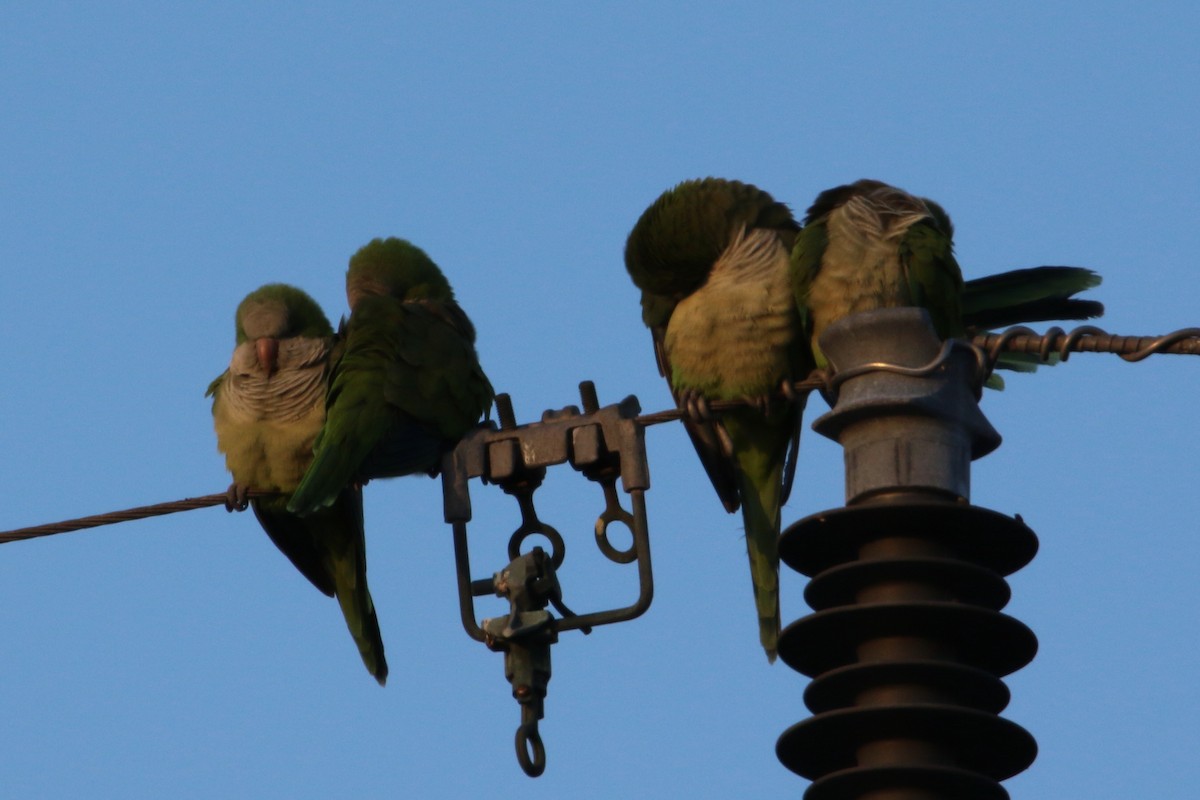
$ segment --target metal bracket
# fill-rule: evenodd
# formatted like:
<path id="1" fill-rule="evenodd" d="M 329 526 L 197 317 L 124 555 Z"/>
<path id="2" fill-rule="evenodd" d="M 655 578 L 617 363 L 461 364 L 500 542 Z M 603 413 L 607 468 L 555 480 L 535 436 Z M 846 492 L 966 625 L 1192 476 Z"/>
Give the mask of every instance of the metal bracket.
<path id="1" fill-rule="evenodd" d="M 518 760 L 527 774 L 536 777 L 545 769 L 545 751 L 537 728 L 550 675 L 550 648 L 562 631 L 578 629 L 588 634 L 592 627 L 634 619 L 646 611 L 652 601 L 653 587 L 645 498 L 649 478 L 643 427 L 637 420 L 641 408 L 635 396 L 600 409 L 594 386 L 588 381 L 580 385 L 583 412 L 576 406 L 544 412 L 540 422 L 517 426 L 507 394 L 496 397 L 500 425 L 488 424 L 471 431 L 443 461 L 442 474 L 445 519 L 453 531 L 461 621 L 469 637 L 505 653 L 505 673 L 523 710 L 516 741 Z M 566 544 L 558 529 L 538 517 L 533 498 L 549 467 L 565 462 L 601 487 L 605 504 L 592 525 L 596 546 L 608 560 L 621 564 L 637 563 L 640 592 L 633 604 L 620 608 L 576 614 L 565 606 L 555 571 L 565 560 Z M 471 579 L 467 528 L 472 516 L 469 482 L 473 477 L 497 486 L 517 500 L 522 520 L 507 542 L 508 566 L 488 579 Z M 473 598 L 493 594 L 509 598 L 510 615 L 478 622 Z M 607 535 L 613 521 L 627 526 L 633 537 L 628 550 L 614 546 Z M 523 554 L 522 545 L 534 534 L 549 540 L 550 552 L 537 547 Z M 618 477 L 631 506 L 625 509 L 616 488 Z M 562 617 L 545 610 L 551 604 Z"/>

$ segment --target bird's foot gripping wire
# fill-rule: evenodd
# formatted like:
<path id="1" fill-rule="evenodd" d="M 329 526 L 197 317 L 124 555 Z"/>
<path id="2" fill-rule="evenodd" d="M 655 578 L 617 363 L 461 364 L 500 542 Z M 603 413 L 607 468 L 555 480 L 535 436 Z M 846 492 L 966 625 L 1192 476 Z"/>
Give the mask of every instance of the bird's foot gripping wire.
<path id="1" fill-rule="evenodd" d="M 235 482 L 230 484 L 226 492 L 225 508 L 229 512 L 237 511 L 240 512 L 246 510 L 249 504 L 248 493 L 251 488 L 247 485 Z"/>
<path id="2" fill-rule="evenodd" d="M 770 417 L 774 405 L 772 396 L 768 393 L 764 393 L 759 395 L 745 395 L 742 399 L 746 405 L 756 410 L 765 417 Z"/>
<path id="3" fill-rule="evenodd" d="M 712 414 L 708 399 L 696 389 L 687 388 L 680 390 L 677 401 L 680 409 L 692 422 L 701 423 L 711 420 Z"/>

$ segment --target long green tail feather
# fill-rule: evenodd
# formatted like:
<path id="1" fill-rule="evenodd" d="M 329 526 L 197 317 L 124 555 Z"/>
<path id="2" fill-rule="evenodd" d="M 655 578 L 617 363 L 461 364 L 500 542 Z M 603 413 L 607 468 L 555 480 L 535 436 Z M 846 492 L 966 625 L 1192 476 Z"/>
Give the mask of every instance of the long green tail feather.
<path id="1" fill-rule="evenodd" d="M 731 437 L 739 467 L 739 483 L 743 519 L 761 643 L 770 662 L 774 662 L 777 656 L 780 631 L 779 574 L 778 542 L 781 526 L 781 494 L 790 428 L 769 423 L 755 411 L 727 413 L 723 419 Z"/>
<path id="2" fill-rule="evenodd" d="M 1105 310 L 1101 302 L 1074 298 L 1075 294 L 1100 285 L 1102 277 L 1090 269 L 1064 266 L 1042 266 L 1005 272 L 965 282 L 963 298 L 963 322 L 968 335 L 1009 326 L 1048 321 L 1084 320 L 1101 316 Z M 1001 353 L 996 363 L 996 368 L 1020 372 L 1034 372 L 1041 365 L 1056 363 L 1056 357 L 1044 362 L 1035 354 Z M 993 374 L 988 383 L 990 388 L 1003 388 L 1003 381 Z"/>
<path id="3" fill-rule="evenodd" d="M 348 629 L 354 640 L 364 664 L 380 685 L 385 685 L 388 672 L 381 632 L 367 581 L 366 549 L 362 513 L 361 489 L 351 487 L 343 491 L 330 511 L 342 517 L 342 536 L 330 542 L 328 567 L 334 584 L 336 596 Z"/>
<path id="4" fill-rule="evenodd" d="M 1104 309 L 1103 304 L 1096 301 L 1074 299 L 1075 294 L 1100 285 L 1102 277 L 1090 269 L 1060 266 L 1044 266 L 1014 270 L 968 281 L 964 285 L 962 313 L 965 327 L 975 331 L 1050 320 L 1080 320 L 1102 316 Z"/>
<path id="5" fill-rule="evenodd" d="M 384 646 L 378 621 L 371 596 L 365 582 L 359 582 L 354 576 L 354 567 L 347 563 L 334 564 L 337 586 L 337 598 L 348 628 L 355 642 L 364 665 L 380 685 L 385 685 L 388 672 L 388 668 L 384 654 Z"/>

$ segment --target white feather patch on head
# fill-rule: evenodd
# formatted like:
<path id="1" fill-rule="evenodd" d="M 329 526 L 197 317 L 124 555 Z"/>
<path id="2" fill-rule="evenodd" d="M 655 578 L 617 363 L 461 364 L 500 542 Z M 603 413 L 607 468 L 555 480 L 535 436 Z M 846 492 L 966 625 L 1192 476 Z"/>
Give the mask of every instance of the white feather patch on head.
<path id="1" fill-rule="evenodd" d="M 831 219 L 835 216 L 841 217 L 843 233 L 853 232 L 864 241 L 893 241 L 902 237 L 912 225 L 930 216 L 928 208 L 920 199 L 893 187 L 883 187 L 867 194 L 854 196 L 831 214 Z"/>
<path id="2" fill-rule="evenodd" d="M 778 236 L 773 230 L 758 228 L 749 231 L 743 226 L 735 234 L 732 240 L 713 265 L 708 282 L 709 286 L 716 281 L 732 280 L 758 282 L 771 277 L 779 270 L 779 253 L 783 249 Z"/>

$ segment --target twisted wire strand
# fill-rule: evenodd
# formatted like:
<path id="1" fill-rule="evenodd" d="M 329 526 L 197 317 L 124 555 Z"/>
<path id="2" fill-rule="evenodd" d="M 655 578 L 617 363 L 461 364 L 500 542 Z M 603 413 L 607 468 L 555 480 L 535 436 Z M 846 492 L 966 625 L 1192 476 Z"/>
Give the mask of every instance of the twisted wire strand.
<path id="1" fill-rule="evenodd" d="M 227 493 L 220 493 L 132 508 L 52 523 L 0 532 L 0 544 L 69 532 L 151 517 L 215 506 L 224 506 L 227 501 Z M 275 493 L 252 490 L 247 493 L 248 498 L 267 496 Z"/>
<path id="2" fill-rule="evenodd" d="M 1073 352 L 1114 353 L 1126 361 L 1136 362 L 1157 354 L 1200 355 L 1200 328 L 1189 327 L 1158 336 L 1124 336 L 1111 334 L 1095 326 L 1085 325 L 1067 332 L 1059 327 L 1052 327 L 1044 335 L 1020 325 L 1001 332 L 981 334 L 974 337 L 971 344 L 983 353 L 990 368 L 1003 352 L 1035 354 L 1043 361 L 1049 361 L 1053 355 L 1065 362 Z M 53 523 L 0 532 L 0 544 L 30 539 L 208 507 L 227 505 L 227 492 L 214 494 L 116 511 Z M 854 376 L 847 374 L 841 376 L 816 373 L 795 383 L 791 387 L 797 396 L 814 390 L 831 391 L 842 381 Z M 686 411 L 676 408 L 637 416 L 638 424 L 649 426 L 678 420 L 688 415 Z M 940 363 L 946 356 L 945 349 L 932 364 L 915 369 L 886 364 L 868 364 L 871 370 L 881 369 L 916 374 Z M 708 404 L 708 410 L 715 413 L 749 405 L 744 401 L 721 401 Z M 266 496 L 274 493 L 251 490 L 247 498 Z"/>
<path id="3" fill-rule="evenodd" d="M 1158 336 L 1123 336 L 1109 333 L 1095 326 L 1087 325 L 1075 328 L 1068 333 L 1059 327 L 1050 328 L 1044 335 L 1025 327 L 1014 327 L 999 333 L 982 334 L 974 337 L 973 344 L 983 349 L 993 364 L 1001 352 L 1034 353 L 1046 362 L 1053 353 L 1065 362 L 1072 352 L 1113 353 L 1130 362 L 1136 362 L 1157 354 L 1200 355 L 1200 328 L 1189 327 Z"/>

